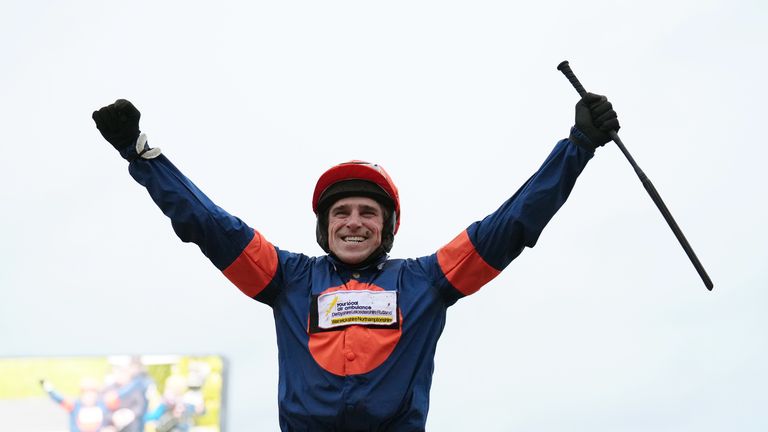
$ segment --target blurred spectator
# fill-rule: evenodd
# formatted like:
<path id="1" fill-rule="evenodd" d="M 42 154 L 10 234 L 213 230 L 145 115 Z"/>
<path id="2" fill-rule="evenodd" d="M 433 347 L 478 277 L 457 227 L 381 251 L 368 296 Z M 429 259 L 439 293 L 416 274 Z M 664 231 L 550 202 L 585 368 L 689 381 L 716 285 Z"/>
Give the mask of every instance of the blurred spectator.
<path id="1" fill-rule="evenodd" d="M 51 383 L 44 379 L 39 382 L 43 388 L 53 400 L 69 412 L 69 427 L 71 432 L 115 432 L 114 427 L 110 426 L 110 412 L 119 407 L 120 400 L 119 395 L 110 394 L 107 398 L 100 396 L 98 381 L 92 378 L 82 378 L 80 385 L 80 393 L 78 398 L 67 398 L 57 392 Z"/>
<path id="2" fill-rule="evenodd" d="M 112 424 L 118 432 L 143 432 L 145 422 L 144 418 L 148 409 L 150 394 L 156 392 L 155 383 L 146 371 L 140 357 L 134 355 L 126 362 L 113 363 L 113 368 L 111 376 L 111 382 L 105 388 L 108 392 L 112 391 L 121 394 L 119 408 L 112 413 Z"/>
<path id="3" fill-rule="evenodd" d="M 188 432 L 194 424 L 194 419 L 205 412 L 204 402 L 201 391 L 202 383 L 196 375 L 192 389 L 188 387 L 186 379 L 179 375 L 171 375 L 166 380 L 162 399 L 158 406 L 145 416 L 145 420 L 154 422 L 156 432 Z"/>

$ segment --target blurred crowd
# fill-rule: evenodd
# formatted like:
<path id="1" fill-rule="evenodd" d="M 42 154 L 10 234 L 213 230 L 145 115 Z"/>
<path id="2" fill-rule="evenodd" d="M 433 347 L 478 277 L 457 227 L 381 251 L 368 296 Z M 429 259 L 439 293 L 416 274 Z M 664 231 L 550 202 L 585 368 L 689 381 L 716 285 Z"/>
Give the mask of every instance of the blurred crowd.
<path id="1" fill-rule="evenodd" d="M 160 394 L 155 382 L 148 373 L 140 357 L 130 357 L 127 361 L 115 362 L 111 366 L 111 371 L 102 382 L 90 377 L 83 377 L 80 382 L 80 391 L 77 396 L 71 397 L 60 394 L 49 380 L 42 379 L 40 383 L 44 391 L 57 403 L 69 413 L 69 427 L 71 432 L 188 432 L 194 426 L 195 418 L 205 413 L 204 397 L 201 390 L 209 371 L 203 363 L 194 363 L 190 365 L 189 372 L 185 375 L 173 373 L 165 379 Z"/>

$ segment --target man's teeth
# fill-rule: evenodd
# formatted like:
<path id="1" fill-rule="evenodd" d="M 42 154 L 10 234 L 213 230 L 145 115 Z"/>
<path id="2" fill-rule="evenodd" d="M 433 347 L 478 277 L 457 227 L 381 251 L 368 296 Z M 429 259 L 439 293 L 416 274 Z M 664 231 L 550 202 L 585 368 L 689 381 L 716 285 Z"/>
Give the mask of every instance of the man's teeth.
<path id="1" fill-rule="evenodd" d="M 344 238 L 344 241 L 349 242 L 361 242 L 365 240 L 365 238 L 361 236 L 349 236 Z"/>

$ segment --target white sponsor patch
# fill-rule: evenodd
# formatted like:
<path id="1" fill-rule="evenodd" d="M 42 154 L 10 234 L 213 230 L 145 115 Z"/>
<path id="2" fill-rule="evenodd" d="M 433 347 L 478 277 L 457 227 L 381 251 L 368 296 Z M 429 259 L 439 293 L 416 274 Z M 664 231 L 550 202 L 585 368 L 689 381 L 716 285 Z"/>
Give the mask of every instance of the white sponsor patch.
<path id="1" fill-rule="evenodd" d="M 397 291 L 390 291 L 353 290 L 355 291 L 336 291 L 318 296 L 318 327 L 325 329 L 351 325 L 375 325 L 388 326 L 397 322 Z"/>

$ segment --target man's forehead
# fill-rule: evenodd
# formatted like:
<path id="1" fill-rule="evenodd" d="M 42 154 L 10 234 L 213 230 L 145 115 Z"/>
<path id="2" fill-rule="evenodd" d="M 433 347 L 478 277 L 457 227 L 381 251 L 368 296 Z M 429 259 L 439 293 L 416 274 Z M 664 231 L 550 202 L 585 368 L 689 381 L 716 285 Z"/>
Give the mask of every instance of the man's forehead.
<path id="1" fill-rule="evenodd" d="M 354 196 L 350 197 L 343 198 L 335 202 L 331 207 L 331 209 L 342 207 L 372 207 L 381 210 L 381 205 L 375 200 L 371 198 L 365 197 L 361 197 Z"/>

